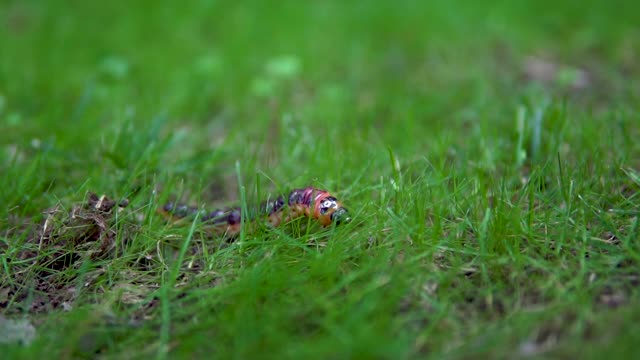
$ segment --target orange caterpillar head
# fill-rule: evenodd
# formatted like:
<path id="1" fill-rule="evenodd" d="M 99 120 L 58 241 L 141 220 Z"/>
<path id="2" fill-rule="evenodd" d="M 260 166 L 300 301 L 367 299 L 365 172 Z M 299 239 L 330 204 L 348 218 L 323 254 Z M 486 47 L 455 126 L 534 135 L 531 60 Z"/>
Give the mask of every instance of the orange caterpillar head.
<path id="1" fill-rule="evenodd" d="M 342 223 L 347 223 L 351 221 L 351 217 L 349 216 L 348 211 L 336 198 L 327 193 L 326 196 L 321 196 L 317 198 L 315 204 L 314 215 L 323 226 L 327 226 L 335 222 L 336 226 Z"/>

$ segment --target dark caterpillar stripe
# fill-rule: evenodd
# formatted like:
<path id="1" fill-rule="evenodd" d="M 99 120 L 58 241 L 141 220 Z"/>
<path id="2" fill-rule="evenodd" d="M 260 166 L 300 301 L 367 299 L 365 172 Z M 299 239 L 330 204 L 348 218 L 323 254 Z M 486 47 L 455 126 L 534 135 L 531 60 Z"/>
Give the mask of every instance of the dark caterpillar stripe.
<path id="1" fill-rule="evenodd" d="M 259 217 L 266 217 L 267 222 L 274 227 L 300 217 L 304 216 L 316 219 L 324 228 L 334 223 L 338 224 L 351 221 L 348 210 L 333 196 L 327 191 L 309 187 L 300 189 L 296 189 L 290 192 L 287 197 L 280 196 L 273 200 L 266 201 L 261 204 L 257 214 L 248 214 L 246 224 L 252 225 L 252 221 Z M 217 209 L 211 212 L 202 212 L 198 208 L 170 202 L 159 209 L 160 213 L 170 220 L 178 220 L 200 213 L 202 222 L 209 227 L 215 234 L 223 234 L 233 237 L 239 234 L 242 221 L 242 213 L 240 207 Z"/>

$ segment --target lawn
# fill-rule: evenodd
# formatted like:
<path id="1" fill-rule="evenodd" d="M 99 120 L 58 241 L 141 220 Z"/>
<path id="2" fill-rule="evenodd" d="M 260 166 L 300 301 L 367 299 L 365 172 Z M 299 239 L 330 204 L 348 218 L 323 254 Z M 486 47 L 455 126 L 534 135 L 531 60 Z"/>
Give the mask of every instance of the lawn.
<path id="1" fill-rule="evenodd" d="M 151 1 L 123 2 L 8 0 L 0 2 L 0 289 L 0 352 L 3 358 L 315 358 L 320 359 L 477 358 L 630 358 L 640 341 L 640 5 L 631 1 L 337 1 Z M 259 202 L 307 185 L 330 191 L 350 210 L 352 222 L 324 228 L 305 217 L 275 228 L 255 221 L 233 240 L 212 234 L 195 218 L 172 224 L 157 212 L 174 199 L 204 209 L 238 205 L 249 213 Z"/>

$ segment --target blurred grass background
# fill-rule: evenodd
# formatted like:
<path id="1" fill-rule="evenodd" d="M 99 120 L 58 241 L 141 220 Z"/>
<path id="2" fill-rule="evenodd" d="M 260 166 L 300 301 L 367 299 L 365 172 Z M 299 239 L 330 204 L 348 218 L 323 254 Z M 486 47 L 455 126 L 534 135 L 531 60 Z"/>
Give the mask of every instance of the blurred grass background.
<path id="1" fill-rule="evenodd" d="M 190 201 L 227 204 L 239 200 L 236 161 L 252 200 L 277 191 L 311 184 L 337 192 L 363 226 L 339 231 L 326 250 L 311 254 L 282 234 L 259 234 L 249 239 L 250 251 L 242 247 L 204 256 L 210 273 L 201 276 L 225 284 L 197 292 L 186 303 L 167 294 L 158 296 L 176 308 L 136 330 L 108 328 L 86 320 L 93 301 L 80 302 L 70 314 L 54 313 L 43 319 L 42 334 L 53 334 L 60 325 L 69 337 L 44 336 L 29 349 L 12 348 L 16 355 L 38 355 L 54 349 L 59 356 L 99 354 L 137 358 L 148 355 L 139 345 L 151 342 L 150 353 L 180 356 L 196 351 L 219 356 L 377 358 L 484 355 L 523 357 L 552 351 L 559 356 L 574 356 L 588 348 L 597 358 L 614 346 L 622 353 L 633 347 L 637 298 L 633 266 L 638 262 L 637 227 L 639 172 L 640 5 L 631 1 L 278 1 L 110 2 L 0 1 L 0 170 L 1 227 L 7 255 L 27 237 L 15 231 L 24 219 L 41 220 L 43 210 L 58 202 L 77 202 L 89 189 L 118 198 L 142 191 L 136 207 L 151 214 L 153 189 L 184 195 Z M 153 249 L 166 230 L 152 221 L 144 222 L 128 255 Z M 620 240 L 587 264 L 582 257 L 605 232 Z M 127 265 L 124 260 L 111 266 L 101 286 L 112 290 Z M 623 307 L 601 312 L 603 294 L 624 297 Z M 98 345 L 85 345 L 83 335 L 97 332 Z M 97 301 L 108 313 L 126 310 Z M 171 319 L 171 331 L 158 338 L 158 323 L 166 330 Z M 159 282 L 161 271 L 156 269 L 148 283 Z"/>

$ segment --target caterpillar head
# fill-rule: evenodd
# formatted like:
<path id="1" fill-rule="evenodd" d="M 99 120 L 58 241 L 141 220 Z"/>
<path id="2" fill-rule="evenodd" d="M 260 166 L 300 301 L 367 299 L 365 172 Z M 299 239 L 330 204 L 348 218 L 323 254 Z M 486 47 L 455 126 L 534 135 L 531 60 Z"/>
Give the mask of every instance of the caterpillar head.
<path id="1" fill-rule="evenodd" d="M 336 225 L 340 225 L 342 223 L 348 223 L 352 220 L 347 209 L 343 207 L 340 207 L 337 209 L 332 213 L 330 217 L 332 221 L 336 223 Z"/>
<path id="2" fill-rule="evenodd" d="M 346 208 L 344 208 L 336 198 L 332 196 L 330 196 L 320 201 L 319 207 L 319 219 L 322 225 L 327 226 L 335 222 L 337 226 L 342 223 L 348 223 L 351 219 Z"/>

